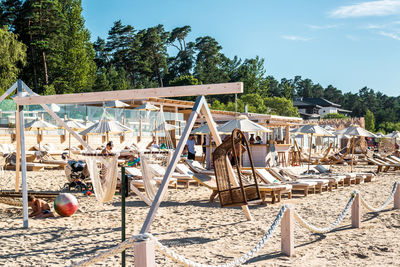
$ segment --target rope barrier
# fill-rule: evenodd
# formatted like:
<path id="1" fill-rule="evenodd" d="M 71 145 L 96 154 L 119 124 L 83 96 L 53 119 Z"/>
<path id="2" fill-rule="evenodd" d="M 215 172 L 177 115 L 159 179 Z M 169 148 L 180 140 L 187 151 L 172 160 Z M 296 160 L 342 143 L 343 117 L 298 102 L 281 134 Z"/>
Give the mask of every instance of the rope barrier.
<path id="1" fill-rule="evenodd" d="M 351 197 L 347 203 L 344 209 L 334 222 L 330 225 L 324 228 L 319 228 L 310 224 L 303 219 L 298 213 L 295 209 L 294 212 L 294 216 L 295 218 L 299 223 L 301 225 L 305 228 L 312 232 L 317 233 L 325 233 L 329 232 L 335 228 L 344 218 L 353 204 L 355 197 L 356 194 L 360 192 L 354 190 Z"/>
<path id="2" fill-rule="evenodd" d="M 398 186 L 398 182 L 395 182 L 393 186 L 393 188 L 389 196 L 385 202 L 379 208 L 375 208 L 371 206 L 362 198 L 361 193 L 360 196 L 360 200 L 363 206 L 368 210 L 373 212 L 377 212 L 381 211 L 386 208 L 391 201 L 394 196 L 395 193 Z"/>
<path id="3" fill-rule="evenodd" d="M 142 241 L 150 237 L 150 234 L 145 234 L 135 235 L 124 241 L 118 245 L 110 249 L 105 251 L 99 255 L 80 262 L 75 264 L 72 264 L 72 267 L 83 267 L 88 266 L 107 258 L 113 255 L 120 253 L 128 248 L 133 246 L 134 242 L 138 241 Z"/>
<path id="4" fill-rule="evenodd" d="M 279 224 L 285 212 L 288 208 L 288 205 L 286 203 L 280 210 L 277 216 L 266 233 L 263 237 L 250 251 L 239 258 L 232 261 L 228 263 L 219 265 L 207 265 L 194 262 L 174 252 L 160 243 L 154 236 L 150 236 L 151 239 L 155 241 L 156 245 L 158 246 L 162 253 L 178 263 L 184 264 L 184 266 L 199 267 L 229 267 L 238 266 L 244 263 L 250 259 L 254 257 L 254 256 L 259 250 L 263 248 L 266 242 L 273 233 L 276 228 Z"/>
<path id="5" fill-rule="evenodd" d="M 263 248 L 268 239 L 270 238 L 281 221 L 284 214 L 289 207 L 286 203 L 282 207 L 268 230 L 262 238 L 250 251 L 239 258 L 228 263 L 217 265 L 208 265 L 195 262 L 188 259 L 178 254 L 167 247 L 161 244 L 159 240 L 151 234 L 147 233 L 133 236 L 116 246 L 96 256 L 72 265 L 74 267 L 81 267 L 88 266 L 116 254 L 120 253 L 128 248 L 133 247 L 134 242 L 148 239 L 152 240 L 162 253 L 176 262 L 185 265 L 183 266 L 198 267 L 228 267 L 239 266 L 255 256 L 258 251 Z M 389 196 L 382 206 L 378 208 L 371 207 L 361 196 L 360 192 L 356 190 L 353 192 L 343 211 L 339 215 L 333 223 L 326 227 L 322 228 L 317 227 L 310 224 L 302 218 L 296 210 L 294 210 L 294 217 L 299 223 L 301 225 L 312 232 L 319 233 L 327 233 L 334 229 L 337 225 L 341 223 L 351 208 L 357 194 L 359 195 L 361 204 L 371 211 L 377 212 L 382 210 L 387 207 L 387 206 L 393 198 L 398 186 L 398 182 L 395 182 Z"/>

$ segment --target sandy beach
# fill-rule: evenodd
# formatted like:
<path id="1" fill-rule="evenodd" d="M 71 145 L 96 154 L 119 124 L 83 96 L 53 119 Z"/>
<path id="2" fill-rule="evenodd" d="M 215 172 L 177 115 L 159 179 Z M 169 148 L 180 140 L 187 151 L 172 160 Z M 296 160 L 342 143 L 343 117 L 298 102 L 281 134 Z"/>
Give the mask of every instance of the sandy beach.
<path id="1" fill-rule="evenodd" d="M 254 220 L 247 222 L 240 208 L 220 208 L 218 203 L 209 203 L 208 199 L 211 192 L 207 188 L 191 186 L 187 189 L 170 189 L 150 230 L 164 245 L 194 261 L 206 264 L 223 264 L 249 251 L 262 237 L 284 203 L 292 203 L 300 214 L 311 223 L 320 226 L 326 226 L 334 221 L 345 206 L 352 192 L 357 188 L 366 201 L 376 207 L 380 206 L 391 192 L 394 182 L 399 179 L 398 171 L 378 174 L 376 182 L 350 186 L 329 192 L 301 197 L 297 195 L 291 200 L 284 198 L 281 203 L 250 207 Z M 81 193 L 74 193 L 79 202 L 79 209 L 74 216 L 43 219 L 31 219 L 29 229 L 22 229 L 22 207 L 12 206 L 0 202 L 0 266 L 67 266 L 98 254 L 120 242 L 121 234 L 121 220 L 120 197 L 115 195 L 113 201 L 102 205 L 98 204 L 94 196 L 85 196 Z M 400 243 L 398 239 L 400 235 L 400 211 L 392 209 L 394 204 L 390 204 L 387 210 L 379 213 L 368 213 L 364 208 L 361 229 L 352 229 L 349 214 L 335 231 L 325 234 L 313 234 L 296 223 L 295 230 L 295 255 L 289 258 L 280 253 L 280 226 L 256 257 L 248 261 L 245 266 L 387 266 L 400 265 Z M 28 189 L 39 190 L 58 190 L 66 181 L 63 171 L 44 171 L 40 172 L 28 172 Z M 137 234 L 149 209 L 137 196 L 130 196 L 127 200 L 127 236 Z M 14 172 L 6 171 L 5 175 L 0 181 L 0 189 L 14 189 Z M 159 266 L 178 266 L 156 250 L 156 261 Z M 120 254 L 95 265 L 98 266 L 120 266 Z M 127 254 L 127 266 L 133 266 L 133 249 L 128 249 Z M 357 167 L 354 171 L 373 171 L 374 167 Z M 341 169 L 349 171 L 349 167 L 335 167 L 335 171 L 340 173 Z"/>

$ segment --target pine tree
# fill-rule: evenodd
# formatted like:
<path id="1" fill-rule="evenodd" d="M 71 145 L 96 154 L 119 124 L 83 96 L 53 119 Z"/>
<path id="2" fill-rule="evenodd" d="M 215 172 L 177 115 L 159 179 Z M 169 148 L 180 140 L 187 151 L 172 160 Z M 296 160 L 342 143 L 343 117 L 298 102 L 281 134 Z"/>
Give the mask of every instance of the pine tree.
<path id="1" fill-rule="evenodd" d="M 59 76 L 60 77 L 55 83 L 56 87 L 64 86 L 69 89 L 58 93 L 66 93 L 90 91 L 96 79 L 96 66 L 94 61 L 95 55 L 90 39 L 90 32 L 85 28 L 83 16 L 81 15 L 82 11 L 81 0 L 59 0 L 62 12 L 66 22 L 65 32 L 63 34 L 63 38 L 62 71 Z"/>

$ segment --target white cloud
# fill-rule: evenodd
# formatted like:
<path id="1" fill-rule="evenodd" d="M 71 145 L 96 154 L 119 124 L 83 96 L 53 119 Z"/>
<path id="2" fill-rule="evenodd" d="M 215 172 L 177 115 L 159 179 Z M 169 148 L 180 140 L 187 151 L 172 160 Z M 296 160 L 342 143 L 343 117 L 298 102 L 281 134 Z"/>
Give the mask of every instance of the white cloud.
<path id="1" fill-rule="evenodd" d="M 286 35 L 282 36 L 282 38 L 287 40 L 294 41 L 310 41 L 311 39 L 311 38 L 299 36 L 289 35 Z"/>
<path id="2" fill-rule="evenodd" d="M 380 35 L 388 37 L 393 39 L 396 40 L 400 41 L 400 35 L 393 33 L 381 31 L 382 32 L 379 32 Z"/>
<path id="3" fill-rule="evenodd" d="M 342 6 L 331 12 L 330 16 L 338 18 L 363 17 L 366 16 L 384 16 L 389 15 L 396 14 L 400 13 L 400 0 L 378 0 L 374 1 L 364 2 L 352 5 Z"/>
<path id="4" fill-rule="evenodd" d="M 316 30 L 320 30 L 329 29 L 336 28 L 339 26 L 337 25 L 307 25 L 310 29 Z"/>

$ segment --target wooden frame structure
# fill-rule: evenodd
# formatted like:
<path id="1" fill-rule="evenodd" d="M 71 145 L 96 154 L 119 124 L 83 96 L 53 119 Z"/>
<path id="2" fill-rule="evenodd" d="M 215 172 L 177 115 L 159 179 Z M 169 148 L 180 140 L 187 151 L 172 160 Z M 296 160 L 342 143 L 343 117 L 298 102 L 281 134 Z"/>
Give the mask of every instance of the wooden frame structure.
<path id="1" fill-rule="evenodd" d="M 191 96 L 198 96 L 175 152 L 163 178 L 162 183 L 153 202 L 140 233 L 148 232 L 159 206 L 168 187 L 169 181 L 175 168 L 198 115 L 202 114 L 205 118 L 209 126 L 217 145 L 221 144 L 221 139 L 217 132 L 215 123 L 213 120 L 204 95 L 243 93 L 243 82 L 187 86 L 156 88 L 113 91 L 58 95 L 39 96 L 19 79 L 15 84 L 8 89 L 0 98 L 0 102 L 12 93 L 16 89 L 18 89 L 18 94 L 14 99 L 18 106 L 19 116 L 18 115 L 19 123 L 17 126 L 17 135 L 19 132 L 19 142 L 21 161 L 23 196 L 23 226 L 28 229 L 28 213 L 27 196 L 26 173 L 26 160 L 24 130 L 24 124 L 23 105 L 29 105 L 38 104 L 81 143 L 88 151 L 94 151 L 80 136 L 66 125 L 64 121 L 55 114 L 47 104 L 73 104 L 99 101 L 124 100 L 140 99 L 148 97 L 168 97 Z M 242 206 L 245 215 L 248 220 L 251 220 L 250 212 L 247 206 Z M 237 185 L 232 167 L 229 172 L 232 183 Z M 30 96 L 21 96 L 24 89 Z"/>

